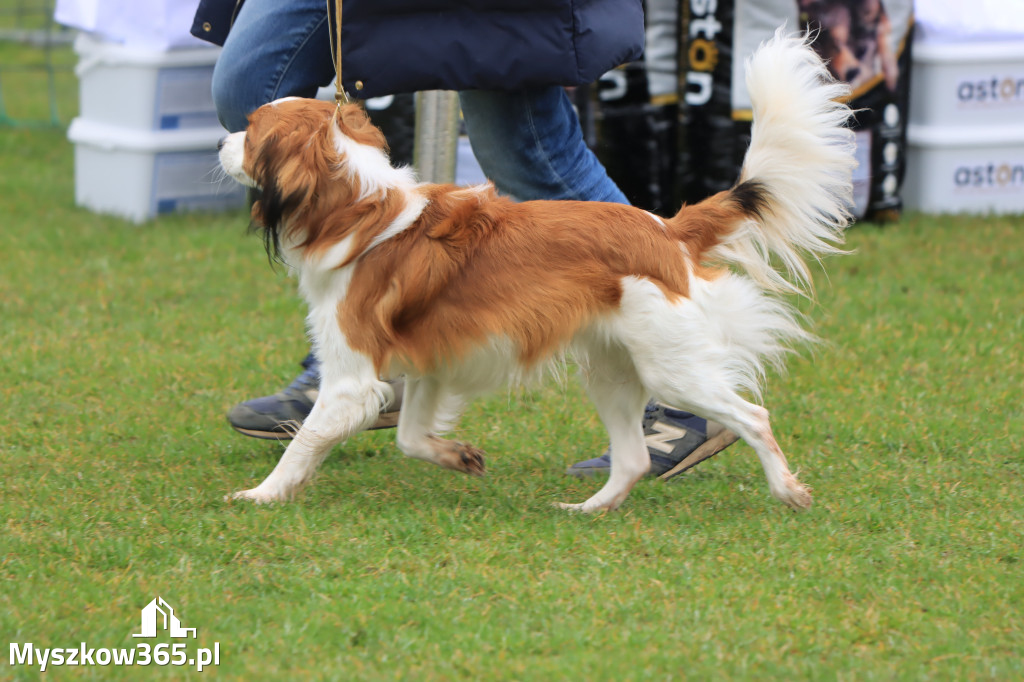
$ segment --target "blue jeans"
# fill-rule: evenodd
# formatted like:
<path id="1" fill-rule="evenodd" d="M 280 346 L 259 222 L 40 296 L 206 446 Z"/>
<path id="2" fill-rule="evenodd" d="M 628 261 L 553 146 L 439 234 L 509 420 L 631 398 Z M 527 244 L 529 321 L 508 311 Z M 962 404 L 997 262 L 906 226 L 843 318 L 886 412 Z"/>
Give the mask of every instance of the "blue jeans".
<path id="1" fill-rule="evenodd" d="M 489 91 L 466 91 L 459 94 L 469 139 L 482 170 L 500 191 L 521 200 L 544 199 L 592 200 L 628 203 L 625 197 L 584 142 L 578 119 L 563 88 L 552 87 L 507 92 Z M 335 77 L 329 42 L 326 3 L 322 0 L 247 0 L 241 9 L 214 70 L 213 96 L 221 122 L 230 132 L 245 128 L 247 115 L 261 105 L 284 96 L 310 97 Z"/>

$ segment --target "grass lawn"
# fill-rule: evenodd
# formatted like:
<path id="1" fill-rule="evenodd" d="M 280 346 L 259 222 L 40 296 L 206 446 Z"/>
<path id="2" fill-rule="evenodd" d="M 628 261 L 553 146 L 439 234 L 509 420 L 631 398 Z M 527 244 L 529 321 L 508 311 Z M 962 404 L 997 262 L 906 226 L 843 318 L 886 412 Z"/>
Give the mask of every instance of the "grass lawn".
<path id="1" fill-rule="evenodd" d="M 574 379 L 495 397 L 470 409 L 458 435 L 489 450 L 489 476 L 478 481 L 401 457 L 389 431 L 359 435 L 335 451 L 310 489 L 294 504 L 260 507 L 223 501 L 224 494 L 256 483 L 273 468 L 282 447 L 236 435 L 223 418 L 234 402 L 275 390 L 292 377 L 304 352 L 302 309 L 291 279 L 269 268 L 259 240 L 246 235 L 243 215 L 174 216 L 139 228 L 74 207 L 72 149 L 61 130 L 0 130 L 0 542 L 0 629 L 6 646 L 124 648 L 139 645 L 140 610 L 159 594 L 199 637 L 185 640 L 189 652 L 219 644 L 221 663 L 201 675 L 240 680 L 607 680 L 620 679 L 1007 680 L 1024 678 L 1024 574 L 1021 431 L 1024 426 L 1024 217 L 907 217 L 897 225 L 858 225 L 848 235 L 854 256 L 829 260 L 818 278 L 819 302 L 803 305 L 826 343 L 793 359 L 788 375 L 772 377 L 766 398 L 781 445 L 817 497 L 810 512 L 795 515 L 771 499 L 754 453 L 742 442 L 669 484 L 645 480 L 618 513 L 568 516 L 551 503 L 584 500 L 600 484 L 565 477 L 564 467 L 604 449 L 604 432 Z M 185 667 L 52 667 L 58 679 L 198 678 Z M 0 678 L 35 679 L 31 667 L 10 664 L 5 648 Z"/>

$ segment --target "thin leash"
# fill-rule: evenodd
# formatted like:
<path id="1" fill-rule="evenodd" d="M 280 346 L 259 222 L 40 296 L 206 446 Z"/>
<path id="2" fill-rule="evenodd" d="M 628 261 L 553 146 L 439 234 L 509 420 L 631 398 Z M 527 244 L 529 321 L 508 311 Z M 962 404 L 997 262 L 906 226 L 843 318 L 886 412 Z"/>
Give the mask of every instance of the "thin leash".
<path id="1" fill-rule="evenodd" d="M 339 114 L 342 106 L 349 103 L 350 99 L 344 89 L 342 75 L 342 47 L 341 43 L 342 31 L 342 10 L 343 0 L 334 0 L 335 12 L 335 26 L 332 27 L 330 20 L 330 10 L 332 0 L 327 0 L 329 37 L 336 75 L 336 86 L 335 99 L 337 106 L 336 115 Z"/>

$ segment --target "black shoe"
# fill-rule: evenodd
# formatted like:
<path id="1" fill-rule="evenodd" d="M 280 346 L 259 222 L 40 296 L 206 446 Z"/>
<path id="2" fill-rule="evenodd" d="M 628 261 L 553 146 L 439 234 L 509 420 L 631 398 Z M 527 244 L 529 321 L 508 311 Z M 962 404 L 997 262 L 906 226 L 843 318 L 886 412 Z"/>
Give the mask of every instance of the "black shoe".
<path id="1" fill-rule="evenodd" d="M 651 468 L 648 475 L 668 479 L 689 469 L 720 451 L 738 439 L 718 424 L 693 415 L 652 401 L 646 406 L 642 423 L 651 461 Z M 609 473 L 611 466 L 610 449 L 601 456 L 574 464 L 566 470 L 569 475 L 585 477 Z"/>
<path id="2" fill-rule="evenodd" d="M 310 412 L 317 398 L 320 378 L 318 361 L 311 353 L 301 363 L 304 369 L 288 386 L 278 393 L 245 401 L 233 407 L 226 416 L 230 425 L 237 431 L 245 435 L 261 439 L 286 440 L 293 438 Z M 395 390 L 395 400 L 381 412 L 379 419 L 370 429 L 390 428 L 396 426 L 401 403 L 402 383 L 392 383 Z"/>

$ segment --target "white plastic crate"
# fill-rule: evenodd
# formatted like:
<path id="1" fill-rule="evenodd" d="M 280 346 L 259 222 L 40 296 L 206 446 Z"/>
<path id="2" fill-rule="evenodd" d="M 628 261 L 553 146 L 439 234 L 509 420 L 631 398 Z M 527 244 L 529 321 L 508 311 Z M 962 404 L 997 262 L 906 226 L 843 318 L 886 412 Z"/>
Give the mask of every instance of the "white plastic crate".
<path id="1" fill-rule="evenodd" d="M 1016 125 L 971 127 L 961 126 L 925 126 L 911 124 L 908 129 L 908 159 L 907 174 L 903 188 L 903 201 L 908 208 L 931 213 L 950 213 L 999 214 L 1024 213 L 1024 121 Z"/>
<path id="2" fill-rule="evenodd" d="M 226 178 L 220 168 L 216 151 L 217 143 L 225 133 L 219 128 L 148 131 L 128 130 L 78 117 L 70 126 L 68 136 L 75 146 L 75 195 L 77 204 L 100 213 L 117 215 L 139 223 L 161 214 L 182 211 L 214 211 L 242 207 L 246 200 L 245 189 L 231 178 Z"/>
<path id="3" fill-rule="evenodd" d="M 163 51 L 130 47 L 101 40 L 83 32 L 75 41 L 75 50 L 79 58 L 76 69 L 80 84 L 80 117 L 89 121 L 140 130 L 168 130 L 219 127 L 211 92 L 213 68 L 220 51 L 215 47 Z"/>
<path id="4" fill-rule="evenodd" d="M 922 125 L 951 125 L 980 126 L 1024 124 L 1024 40 L 989 42 L 916 42 L 912 51 L 911 97 L 910 114 L 911 123 Z"/>

